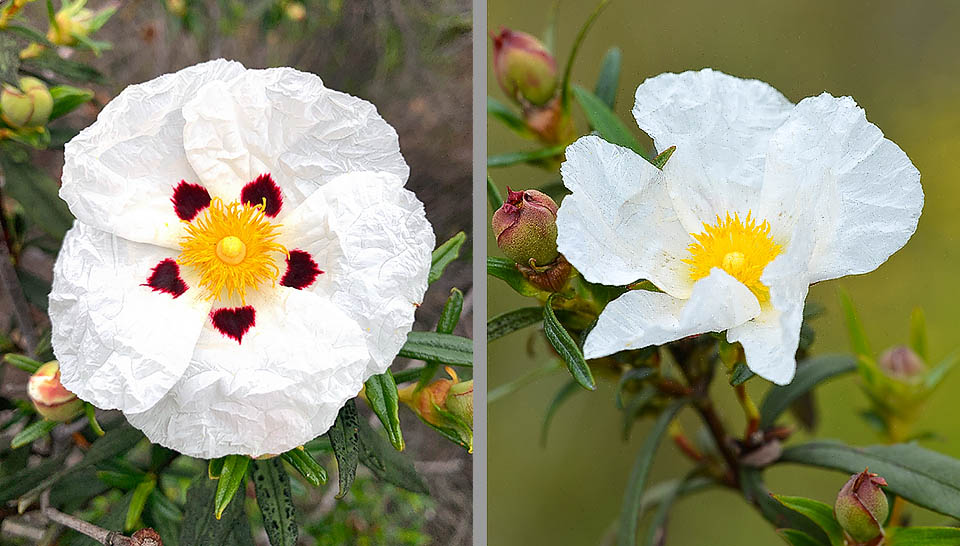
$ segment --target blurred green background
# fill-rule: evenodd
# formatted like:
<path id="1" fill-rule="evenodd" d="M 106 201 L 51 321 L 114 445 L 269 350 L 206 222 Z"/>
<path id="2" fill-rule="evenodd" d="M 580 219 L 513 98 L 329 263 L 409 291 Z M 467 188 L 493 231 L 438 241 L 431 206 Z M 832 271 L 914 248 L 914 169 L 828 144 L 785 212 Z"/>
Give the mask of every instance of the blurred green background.
<path id="1" fill-rule="evenodd" d="M 917 232 L 908 245 L 875 272 L 813 286 L 808 300 L 825 304 L 829 312 L 814 324 L 817 334 L 814 353 L 846 351 L 848 342 L 837 304 L 837 287 L 844 287 L 853 297 L 876 351 L 907 340 L 908 315 L 915 305 L 926 311 L 934 362 L 960 346 L 958 273 L 960 269 L 960 43 L 960 2 L 953 1 L 714 1 L 645 2 L 614 0 L 589 34 L 573 71 L 573 81 L 592 88 L 605 50 L 614 45 L 623 50 L 623 67 L 616 111 L 633 128 L 633 91 L 646 78 L 660 73 L 712 67 L 737 76 L 762 79 L 794 101 L 823 92 L 853 96 L 885 134 L 906 151 L 920 171 L 927 200 Z M 578 392 L 556 414 L 546 450 L 539 445 L 539 430 L 548 403 L 567 379 L 557 372 L 489 404 L 488 543 L 500 546 L 535 544 L 599 544 L 615 519 L 633 460 L 649 422 L 638 424 L 629 443 L 621 441 L 621 415 L 614 407 L 612 386 L 606 382 L 595 393 Z M 731 492 L 714 490 L 683 499 L 672 512 L 667 545 L 762 545 L 783 543 L 759 515 Z M 818 435 L 863 445 L 879 439 L 856 415 L 867 405 L 852 376 L 834 381 L 818 391 L 821 424 Z M 489 348 L 488 383 L 494 388 L 551 361 L 545 342 L 528 330 L 494 342 Z M 955 373 L 934 395 L 920 423 L 920 430 L 933 430 L 944 439 L 923 442 L 928 447 L 959 458 L 960 373 Z M 766 474 L 773 492 L 807 496 L 831 503 L 846 476 L 797 466 L 778 466 Z M 488 0 L 488 26 L 493 33 L 503 26 L 542 35 L 553 0 Z M 566 0 L 559 8 L 557 51 L 562 68 L 578 28 L 593 9 L 594 2 Z M 529 188 L 553 181 L 558 176 L 526 165 L 490 171 L 500 187 Z M 651 482 L 682 476 L 690 466 L 668 441 L 657 455 Z M 538 148 L 492 121 L 488 133 L 489 154 Z M 489 282 L 489 316 L 529 304 L 492 277 Z M 720 378 L 715 385 L 722 412 L 734 429 L 742 430 L 743 420 L 732 391 Z M 944 518 L 912 509 L 919 523 L 944 524 Z M 488 93 L 506 103 L 489 64 Z M 755 378 L 750 385 L 757 400 L 769 384 Z M 686 414 L 681 420 L 691 432 L 696 422 Z M 494 237 L 488 235 L 488 248 L 497 253 Z M 792 441 L 810 438 L 799 432 Z M 580 115 L 578 131 L 586 127 Z"/>

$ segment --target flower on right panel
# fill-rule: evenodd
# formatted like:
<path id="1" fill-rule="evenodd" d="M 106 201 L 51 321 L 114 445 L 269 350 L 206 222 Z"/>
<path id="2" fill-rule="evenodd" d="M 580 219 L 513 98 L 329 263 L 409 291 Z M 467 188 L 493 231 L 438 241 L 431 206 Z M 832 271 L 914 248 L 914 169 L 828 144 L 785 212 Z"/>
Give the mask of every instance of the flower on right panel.
<path id="1" fill-rule="evenodd" d="M 660 291 L 630 290 L 607 305 L 584 343 L 587 359 L 664 343 L 700 333 L 725 331 L 729 341 L 742 343 L 748 367 L 758 375 L 782 385 L 794 377 L 804 301 L 811 283 L 872 271 L 903 246 L 916 230 L 924 199 L 919 173 L 905 153 L 869 121 L 854 100 L 825 93 L 793 104 L 769 84 L 705 70 L 652 77 L 638 87 L 633 115 L 660 151 L 677 146 L 662 171 L 632 151 L 589 135 L 568 146 L 561 171 L 564 184 L 571 192 L 558 211 L 558 249 L 590 282 L 620 286 L 646 278 Z"/>

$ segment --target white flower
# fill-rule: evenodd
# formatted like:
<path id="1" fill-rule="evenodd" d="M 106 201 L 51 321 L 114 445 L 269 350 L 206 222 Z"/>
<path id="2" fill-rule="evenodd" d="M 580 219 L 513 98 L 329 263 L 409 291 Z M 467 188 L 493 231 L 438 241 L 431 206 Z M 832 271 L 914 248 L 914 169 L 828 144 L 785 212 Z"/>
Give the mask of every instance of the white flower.
<path id="1" fill-rule="evenodd" d="M 558 211 L 559 250 L 591 282 L 620 286 L 646 278 L 664 292 L 631 290 L 609 304 L 585 342 L 585 357 L 590 358 L 667 342 L 700 333 L 726 330 L 728 340 L 743 343 L 748 366 L 757 374 L 781 385 L 792 381 L 804 302 L 810 283 L 872 271 L 906 243 L 916 229 L 923 202 L 919 173 L 902 150 L 884 137 L 852 99 L 821 94 L 793 104 L 764 82 L 736 78 L 710 70 L 652 77 L 638 87 L 633 112 L 640 127 L 653 137 L 657 150 L 677 146 L 662 172 L 631 151 L 588 135 L 568 147 L 561 175 L 571 192 Z"/>
<path id="2" fill-rule="evenodd" d="M 218 59 L 127 88 L 103 109 L 97 121 L 67 144 L 61 194 L 78 220 L 68 233 L 56 263 L 50 305 L 54 346 L 66 388 L 103 409 L 117 408 L 152 441 L 196 457 L 211 458 L 229 454 L 261 455 L 289 450 L 328 430 L 345 401 L 357 394 L 367 377 L 386 370 L 406 339 L 426 287 L 434 236 L 421 204 L 404 186 L 408 175 L 395 132 L 368 102 L 325 88 L 317 76 L 286 68 L 249 71 L 239 64 Z"/>

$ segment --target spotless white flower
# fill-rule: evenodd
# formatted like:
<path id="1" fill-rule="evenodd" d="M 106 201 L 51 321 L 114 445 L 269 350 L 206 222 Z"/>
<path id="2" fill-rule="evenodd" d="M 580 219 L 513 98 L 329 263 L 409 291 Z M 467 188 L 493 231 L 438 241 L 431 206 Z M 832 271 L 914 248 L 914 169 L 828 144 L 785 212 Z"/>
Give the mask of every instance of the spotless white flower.
<path id="1" fill-rule="evenodd" d="M 677 146 L 662 172 L 633 152 L 593 136 L 583 137 L 567 148 L 562 180 L 572 194 L 564 200 L 558 214 L 558 249 L 591 282 L 620 286 L 645 278 L 662 291 L 631 290 L 607 305 L 584 344 L 587 359 L 663 343 L 695 334 L 726 331 L 728 341 L 742 343 L 750 370 L 778 384 L 793 380 L 805 296 L 811 283 L 872 271 L 906 243 L 916 229 L 923 203 L 920 174 L 903 151 L 866 120 L 863 110 L 849 97 L 837 98 L 825 93 L 793 104 L 772 87 L 760 81 L 741 79 L 709 70 L 654 76 L 638 87 L 633 113 L 640 127 L 653 138 L 658 151 Z"/>
<path id="2" fill-rule="evenodd" d="M 367 377 L 386 370 L 404 342 L 426 288 L 434 237 L 420 201 L 404 187 L 409 171 L 399 150 L 397 134 L 368 102 L 326 88 L 317 76 L 286 68 L 249 71 L 238 63 L 220 60 L 204 63 L 126 89 L 104 108 L 96 122 L 66 145 L 61 195 L 78 220 L 67 235 L 56 263 L 50 305 L 52 340 L 65 388 L 102 409 L 118 409 L 152 441 L 196 457 L 211 458 L 231 454 L 261 455 L 289 450 L 328 430 L 345 401 L 357 394 Z"/>

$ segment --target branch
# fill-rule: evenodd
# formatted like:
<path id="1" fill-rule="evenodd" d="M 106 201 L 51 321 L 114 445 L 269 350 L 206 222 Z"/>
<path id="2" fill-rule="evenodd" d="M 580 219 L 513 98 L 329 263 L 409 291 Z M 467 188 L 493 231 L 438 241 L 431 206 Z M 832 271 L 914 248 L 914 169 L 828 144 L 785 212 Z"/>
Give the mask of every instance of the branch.
<path id="1" fill-rule="evenodd" d="M 41 513 L 52 521 L 85 535 L 97 541 L 106 546 L 164 546 L 160 537 L 152 528 L 140 529 L 132 537 L 128 537 L 118 532 L 105 529 L 96 525 L 67 514 L 63 513 L 49 505 L 50 490 L 48 489 L 41 496 Z"/>

